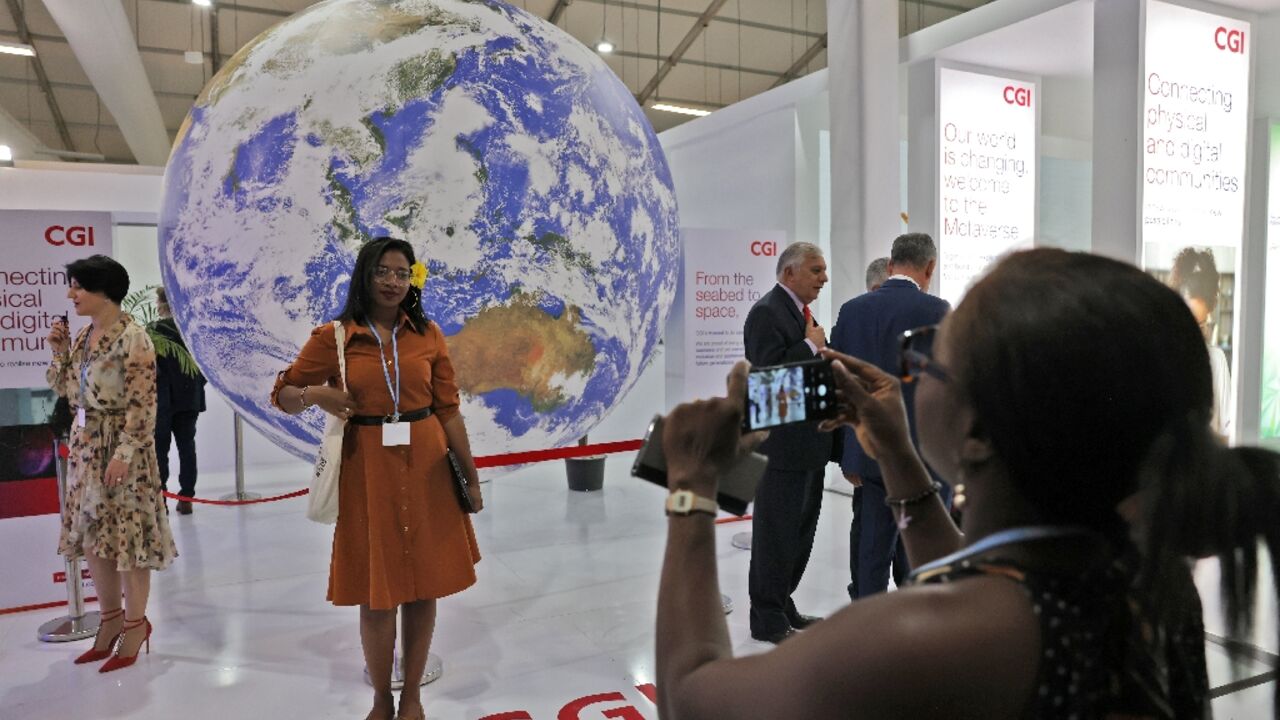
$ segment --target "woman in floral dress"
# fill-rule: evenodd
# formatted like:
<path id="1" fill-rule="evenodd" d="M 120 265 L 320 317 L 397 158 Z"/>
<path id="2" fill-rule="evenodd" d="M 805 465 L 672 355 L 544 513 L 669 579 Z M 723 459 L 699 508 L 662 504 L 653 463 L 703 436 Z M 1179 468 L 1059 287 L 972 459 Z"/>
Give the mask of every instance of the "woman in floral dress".
<path id="1" fill-rule="evenodd" d="M 101 623 L 93 648 L 74 660 L 79 664 L 110 658 L 99 670 L 104 673 L 134 664 L 145 641 L 149 652 L 151 625 L 146 618 L 151 571 L 166 568 L 177 554 L 161 492 L 154 445 L 156 403 L 155 350 L 144 328 L 119 306 L 128 291 L 129 277 L 124 267 L 107 256 L 97 255 L 68 264 L 69 294 L 77 315 L 92 319 L 72 343 L 66 323 L 56 322 L 48 338 L 54 356 L 46 375 L 50 387 L 69 400 L 76 416 L 70 434 L 70 455 L 64 517 L 58 552 L 69 557 L 84 553 L 99 597 Z"/>

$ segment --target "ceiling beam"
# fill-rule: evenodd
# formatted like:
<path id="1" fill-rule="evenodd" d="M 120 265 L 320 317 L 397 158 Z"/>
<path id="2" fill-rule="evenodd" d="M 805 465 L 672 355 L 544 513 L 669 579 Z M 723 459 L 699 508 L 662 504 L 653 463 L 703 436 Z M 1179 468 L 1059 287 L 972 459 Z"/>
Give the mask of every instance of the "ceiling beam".
<path id="1" fill-rule="evenodd" d="M 170 143 L 156 97 L 151 87 L 143 65 L 131 24 L 119 0 L 44 0 L 45 7 L 66 38 L 82 69 L 89 78 L 103 103 L 110 112 L 139 164 L 163 166 L 168 158 Z"/>
<path id="2" fill-rule="evenodd" d="M 49 81 L 38 52 L 30 60 L 41 90 L 45 96 L 48 107 L 57 127 L 58 133 L 65 149 L 74 151 L 75 147 Z M 24 12 L 17 0 L 6 0 L 8 7 L 16 26 L 19 39 L 22 43 L 34 46 L 31 35 L 28 29 Z"/>
<path id="3" fill-rule="evenodd" d="M 707 8 L 699 17 L 694 25 L 671 54 L 662 64 L 654 75 L 637 96 L 637 102 L 642 106 L 653 96 L 662 81 L 682 58 L 684 54 L 728 0 L 712 0 Z"/>
<path id="4" fill-rule="evenodd" d="M 778 79 L 770 88 L 776 88 L 800 76 L 811 62 L 827 47 L 827 34 L 824 34 L 796 60 Z"/>
<path id="5" fill-rule="evenodd" d="M 248 5 L 238 2 L 233 5 L 223 8 L 222 3 L 215 2 L 214 9 L 225 9 L 282 18 L 290 17 L 296 13 L 292 11 Z M 191 7 L 191 0 L 148 0 L 152 2 L 181 5 Z"/>
<path id="6" fill-rule="evenodd" d="M 689 58 L 681 60 L 681 64 L 703 67 L 731 72 L 739 72 L 776 78 L 782 77 L 783 73 L 776 70 L 769 70 L 723 63 L 718 63 Z M 642 60 L 661 61 L 663 57 L 655 54 L 616 49 L 610 55 Z"/>
<path id="7" fill-rule="evenodd" d="M 558 23 L 564 12 L 572 2 L 572 0 L 556 0 L 555 4 L 548 17 L 548 21 L 553 25 Z"/>
<path id="8" fill-rule="evenodd" d="M 10 148 L 15 159 L 32 159 L 38 151 L 44 147 L 44 143 L 16 118 L 0 107 L 0 137 Z"/>
<path id="9" fill-rule="evenodd" d="M 96 92 L 92 84 L 51 81 L 50 86 L 55 89 L 64 89 L 78 91 Z M 157 98 L 177 99 L 190 103 L 197 97 L 197 93 L 187 92 L 155 91 Z M 38 85 L 36 80 L 0 75 L 0 84 L 23 85 L 23 86 Z"/>
<path id="10" fill-rule="evenodd" d="M 211 75 L 216 75 L 219 71 L 222 64 L 219 41 L 219 33 L 218 12 L 221 5 L 215 5 L 207 15 L 209 19 L 210 37 Z"/>
<path id="11" fill-rule="evenodd" d="M 643 11 L 683 17 L 700 17 L 703 13 L 678 8 L 664 7 L 627 0 L 576 0 L 580 2 L 605 5 L 612 9 L 617 9 Z M 819 32 L 753 21 L 735 17 L 718 17 L 713 20 L 731 25 L 739 25 L 763 30 L 804 36 L 816 38 L 823 34 Z"/>

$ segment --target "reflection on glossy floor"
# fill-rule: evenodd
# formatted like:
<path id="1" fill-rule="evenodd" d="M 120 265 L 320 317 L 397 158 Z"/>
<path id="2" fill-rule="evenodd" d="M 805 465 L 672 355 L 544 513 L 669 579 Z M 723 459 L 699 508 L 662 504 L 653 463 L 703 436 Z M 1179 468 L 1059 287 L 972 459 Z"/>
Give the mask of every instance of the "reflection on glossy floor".
<path id="1" fill-rule="evenodd" d="M 180 717 L 184 720 L 363 718 L 371 695 L 363 680 L 355 610 L 331 607 L 324 601 L 330 529 L 304 520 L 301 499 L 235 509 L 199 506 L 193 516 L 171 515 L 181 556 L 171 569 L 155 575 L 150 615 L 155 627 L 152 650 L 134 668 L 104 676 L 70 662 L 88 643 L 44 644 L 34 640 L 37 625 L 62 613 L 50 610 L 0 616 L 0 720 Z M 628 705 L 635 710 L 615 717 L 656 719 L 656 709 L 643 693 L 653 678 L 652 640 L 657 582 L 664 541 L 663 490 L 625 476 L 631 457 L 611 457 L 604 491 L 587 494 L 567 492 L 561 463 L 534 466 L 486 484 L 488 508 L 476 522 L 483 558 L 476 587 L 442 602 L 433 651 L 444 659 L 444 677 L 424 690 L 429 719 L 475 720 L 488 715 L 521 711 L 534 720 L 568 717 L 595 720 Z M 798 597 L 802 612 L 828 615 L 846 603 L 849 499 L 828 493 L 813 558 Z M 728 617 L 736 653 L 761 652 L 767 648 L 750 640 L 746 622 L 748 553 L 731 548 L 730 537 L 750 526 L 729 523 L 719 527 L 721 586 L 739 608 Z M 1275 683 L 1273 679 L 1214 700 L 1217 718 L 1267 718 Z M 310 468 L 300 464 L 255 471 L 250 488 L 270 495 L 304 486 Z M 1258 639 L 1266 653 L 1241 670 L 1245 680 L 1275 667 L 1275 605 L 1272 597 Z M 1219 687 L 1233 679 L 1224 651 L 1210 643 L 1211 681 Z M 199 494 L 215 498 L 230 489 L 227 476 L 202 477 Z M 560 716 L 561 709 L 577 700 L 581 712 Z M 1212 582 L 1210 567 L 1201 580 Z"/>

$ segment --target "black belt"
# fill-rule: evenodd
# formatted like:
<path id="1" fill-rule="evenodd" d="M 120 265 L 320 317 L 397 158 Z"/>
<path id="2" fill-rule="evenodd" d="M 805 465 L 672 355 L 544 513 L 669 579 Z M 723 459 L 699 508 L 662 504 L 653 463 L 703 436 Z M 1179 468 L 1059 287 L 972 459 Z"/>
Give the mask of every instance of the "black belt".
<path id="1" fill-rule="evenodd" d="M 362 425 L 382 425 L 393 421 L 390 415 L 385 416 L 381 415 L 353 415 L 348 420 L 349 424 Z M 401 413 L 395 422 L 413 422 L 427 418 L 433 414 L 432 408 L 427 407 L 416 410 Z"/>

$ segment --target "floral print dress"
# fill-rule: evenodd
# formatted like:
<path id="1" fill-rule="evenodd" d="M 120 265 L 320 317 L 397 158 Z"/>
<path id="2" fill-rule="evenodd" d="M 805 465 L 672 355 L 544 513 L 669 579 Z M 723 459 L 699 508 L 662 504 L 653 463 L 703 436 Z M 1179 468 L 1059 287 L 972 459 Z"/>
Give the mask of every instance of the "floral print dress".
<path id="1" fill-rule="evenodd" d="M 71 429 L 65 510 L 58 552 L 69 557 L 80 555 L 84 548 L 98 557 L 114 561 L 118 571 L 166 568 L 177 554 L 161 490 L 154 444 L 156 409 L 155 350 L 144 328 L 125 312 L 118 321 L 106 330 L 91 349 L 87 347 L 92 325 L 83 329 L 74 341 L 69 357 L 53 360 L 45 375 L 53 391 L 67 398 L 77 418 Z M 129 465 L 122 483 L 110 488 L 102 481 L 108 464 L 114 458 Z M 78 418 L 83 408 L 83 427 Z"/>

